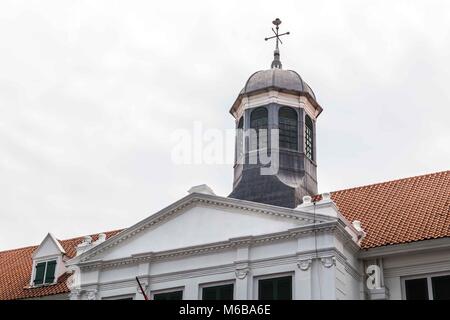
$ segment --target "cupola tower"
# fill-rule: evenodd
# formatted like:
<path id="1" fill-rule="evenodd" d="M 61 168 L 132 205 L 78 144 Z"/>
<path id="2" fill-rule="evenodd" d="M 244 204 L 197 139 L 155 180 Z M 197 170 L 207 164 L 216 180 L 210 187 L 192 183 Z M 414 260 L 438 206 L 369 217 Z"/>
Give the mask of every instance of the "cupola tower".
<path id="1" fill-rule="evenodd" d="M 292 208 L 301 203 L 303 196 L 317 194 L 316 126 L 316 120 L 322 110 L 316 99 L 314 92 L 296 71 L 282 69 L 279 46 L 281 36 L 289 33 L 279 34 L 280 18 L 273 21 L 276 29 L 272 29 L 274 36 L 265 39 L 268 40 L 274 38 L 276 42 L 273 61 L 270 69 L 258 71 L 250 76 L 231 108 L 230 112 L 235 119 L 237 127 L 233 190 L 228 197 Z M 275 168 L 267 173 L 263 169 L 271 166 Z M 265 160 L 270 157 L 270 164 Z M 277 164 L 273 165 L 276 160 Z"/>

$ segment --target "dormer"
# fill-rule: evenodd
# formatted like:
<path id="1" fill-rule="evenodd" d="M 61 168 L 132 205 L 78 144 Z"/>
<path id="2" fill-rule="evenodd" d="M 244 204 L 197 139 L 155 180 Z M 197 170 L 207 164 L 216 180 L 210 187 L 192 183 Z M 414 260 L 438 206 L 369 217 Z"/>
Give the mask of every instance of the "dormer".
<path id="1" fill-rule="evenodd" d="M 30 287 L 34 287 L 45 286 L 55 284 L 60 276 L 66 272 L 66 270 L 63 258 L 66 252 L 57 239 L 50 233 L 48 233 L 36 250 L 33 252 L 32 257 L 33 261 L 32 266 L 30 282 Z"/>

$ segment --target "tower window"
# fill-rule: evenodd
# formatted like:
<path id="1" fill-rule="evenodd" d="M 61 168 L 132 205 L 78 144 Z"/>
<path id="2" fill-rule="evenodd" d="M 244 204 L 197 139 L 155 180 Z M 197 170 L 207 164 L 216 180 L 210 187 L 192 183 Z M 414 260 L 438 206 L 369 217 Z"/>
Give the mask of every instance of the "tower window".
<path id="1" fill-rule="evenodd" d="M 268 147 L 267 143 L 268 139 L 267 140 L 268 132 L 267 133 L 268 125 L 268 112 L 266 108 L 261 107 L 252 111 L 250 118 L 250 126 L 251 130 L 250 139 L 250 150 L 255 150 Z M 266 130 L 265 134 L 259 131 L 264 129 Z"/>
<path id="2" fill-rule="evenodd" d="M 294 150 L 298 150 L 298 127 L 297 114 L 295 110 L 291 108 L 286 107 L 282 107 L 279 111 L 279 148 L 285 148 Z"/>
<path id="3" fill-rule="evenodd" d="M 34 281 L 34 285 L 51 284 L 54 282 L 55 278 L 56 260 L 50 260 L 52 261 L 41 262 L 36 264 L 35 277 Z"/>
<path id="4" fill-rule="evenodd" d="M 244 151 L 244 143 L 243 138 L 244 140 L 243 129 L 243 122 L 244 118 L 242 115 L 238 122 L 236 138 L 236 157 L 238 161 L 243 155 Z"/>
<path id="5" fill-rule="evenodd" d="M 305 117 L 305 151 L 306 155 L 310 160 L 314 160 L 314 144 L 313 139 L 314 135 L 313 126 L 313 122 L 311 118 L 307 115 Z"/>

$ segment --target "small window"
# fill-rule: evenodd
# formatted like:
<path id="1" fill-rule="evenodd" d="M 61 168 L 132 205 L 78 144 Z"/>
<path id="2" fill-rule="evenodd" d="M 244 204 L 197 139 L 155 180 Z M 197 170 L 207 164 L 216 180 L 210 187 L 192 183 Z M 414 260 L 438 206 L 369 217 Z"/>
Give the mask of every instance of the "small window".
<path id="1" fill-rule="evenodd" d="M 175 291 L 167 292 L 157 293 L 153 295 L 153 300 L 182 300 L 183 295 L 183 291 L 181 290 L 177 290 L 179 291 Z"/>
<path id="2" fill-rule="evenodd" d="M 52 261 L 41 262 L 36 264 L 35 274 L 34 285 L 51 284 L 54 282 L 55 278 L 56 260 L 50 260 Z"/>
<path id="3" fill-rule="evenodd" d="M 314 160 L 314 135 L 313 122 L 311 118 L 307 115 L 305 117 L 305 151 L 306 155 L 310 160 Z"/>
<path id="4" fill-rule="evenodd" d="M 444 276 L 432 277 L 431 279 L 432 283 L 433 297 L 434 300 L 450 300 L 450 275 L 446 275 L 448 276 Z"/>
<path id="5" fill-rule="evenodd" d="M 279 111 L 279 147 L 294 150 L 298 150 L 298 128 L 297 113 L 294 109 L 287 107 L 282 107 Z"/>
<path id="6" fill-rule="evenodd" d="M 406 300 L 450 300 L 450 275 L 434 276 L 429 275 L 422 278 L 412 279 L 405 279 L 404 284 L 405 296 Z"/>
<path id="7" fill-rule="evenodd" d="M 422 279 L 417 279 L 405 280 L 405 287 L 406 299 L 409 300 L 428 300 L 429 298 L 428 293 L 428 289 L 427 278 L 420 278 Z"/>
<path id="8" fill-rule="evenodd" d="M 204 287 L 202 290 L 202 300 L 233 300 L 233 296 L 234 286 L 233 284 L 228 284 L 224 285 L 220 285 L 216 286 Z"/>
<path id="9" fill-rule="evenodd" d="M 287 276 L 285 277 L 280 277 L 267 279 L 263 279 L 259 280 L 258 285 L 258 296 L 259 300 L 292 300 L 292 276 Z"/>
<path id="10" fill-rule="evenodd" d="M 252 129 L 250 135 L 250 150 L 256 150 L 264 148 L 268 148 L 268 112 L 266 108 L 260 107 L 252 111 L 250 117 L 250 129 Z M 266 132 L 262 131 L 266 129 Z"/>
<path id="11" fill-rule="evenodd" d="M 244 152 L 244 141 L 243 126 L 243 122 L 244 118 L 242 115 L 238 122 L 236 138 L 236 159 L 238 160 L 243 156 Z"/>

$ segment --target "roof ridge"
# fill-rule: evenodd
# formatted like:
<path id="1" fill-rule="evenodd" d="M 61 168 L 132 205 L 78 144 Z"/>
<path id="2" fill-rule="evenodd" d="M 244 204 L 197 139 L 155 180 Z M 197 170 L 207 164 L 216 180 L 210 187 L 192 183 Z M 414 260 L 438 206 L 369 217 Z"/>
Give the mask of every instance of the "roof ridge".
<path id="1" fill-rule="evenodd" d="M 37 248 L 40 245 L 28 245 L 30 246 L 21 247 L 10 249 L 0 251 L 0 254 L 2 254 L 14 251 L 23 250 L 35 247 Z"/>
<path id="2" fill-rule="evenodd" d="M 90 234 L 81 235 L 79 236 L 66 239 L 61 239 L 55 238 L 58 242 L 63 243 L 61 242 L 72 241 L 81 238 L 88 235 L 92 236 L 93 235 L 97 235 L 101 233 L 110 233 L 117 232 L 117 233 L 127 228 L 120 228 L 122 229 L 118 229 L 106 231 Z M 32 245 L 10 249 L 0 251 L 0 255 L 1 254 L 13 251 L 23 250 L 35 247 L 39 247 L 39 244 L 35 245 Z"/>
<path id="3" fill-rule="evenodd" d="M 66 239 L 56 239 L 61 242 L 68 241 L 70 241 L 78 239 L 89 235 L 90 236 L 97 235 L 102 233 L 106 233 L 119 232 L 127 228 L 120 228 L 118 229 L 105 231 L 89 234 L 82 235 Z"/>
<path id="4" fill-rule="evenodd" d="M 361 189 L 381 185 L 391 184 L 390 183 L 416 179 L 424 177 L 450 173 L 450 170 L 443 170 L 445 171 L 440 171 L 431 173 L 423 174 L 407 177 L 394 179 L 386 181 L 368 184 L 366 185 L 354 187 L 338 190 L 333 191 L 330 193 L 338 193 L 352 190 Z"/>

